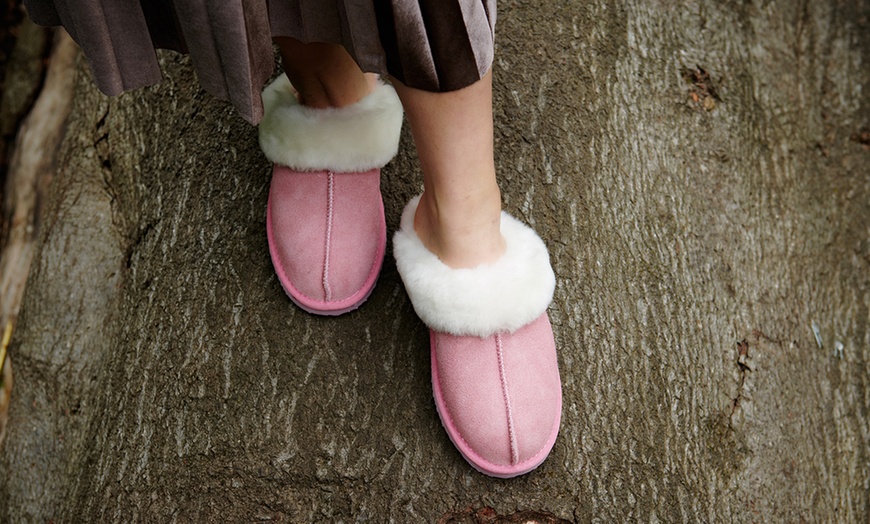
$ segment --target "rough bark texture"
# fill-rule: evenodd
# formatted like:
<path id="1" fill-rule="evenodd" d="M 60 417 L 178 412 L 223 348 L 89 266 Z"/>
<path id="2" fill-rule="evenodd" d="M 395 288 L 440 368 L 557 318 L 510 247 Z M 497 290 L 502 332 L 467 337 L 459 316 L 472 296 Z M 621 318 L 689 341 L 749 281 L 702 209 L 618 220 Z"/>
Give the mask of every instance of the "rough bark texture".
<path id="1" fill-rule="evenodd" d="M 0 346 L 0 443 L 4 440 L 9 396 L 12 385 L 12 365 L 6 354 L 6 332 L 11 333 L 17 318 L 34 252 L 40 207 L 45 205 L 50 182 L 58 168 L 57 156 L 64 133 L 73 95 L 77 47 L 65 32 L 57 31 L 47 74 L 42 66 L 43 55 L 34 53 L 52 39 L 52 32 L 26 21 L 21 26 L 20 36 L 9 64 L 12 74 L 6 80 L 0 99 L 0 118 L 3 122 L 0 143 L 5 148 L 7 136 L 15 140 L 7 173 L 0 150 L 0 179 L 3 183 L 2 216 L 0 220 L 0 329 L 5 333 Z M 35 59 L 41 66 L 24 74 L 15 68 L 24 64 Z M 20 122 L 18 132 L 13 134 L 14 127 Z"/>
<path id="2" fill-rule="evenodd" d="M 185 59 L 164 54 L 165 83 L 108 101 L 80 74 L 70 130 L 13 348 L 17 375 L 7 438 L 0 459 L 0 521 L 9 521 L 430 521 L 476 522 L 482 506 L 504 515 L 527 509 L 575 522 L 868 521 L 870 513 L 870 154 L 859 133 L 870 124 L 870 5 L 862 1 L 670 2 L 502 2 L 496 68 L 497 159 L 507 209 L 536 227 L 550 248 L 559 283 L 552 313 L 564 386 L 563 427 L 552 456 L 534 473 L 508 482 L 483 477 L 464 462 L 441 429 L 430 395 L 427 332 L 414 314 L 390 259 L 366 307 L 341 319 L 315 318 L 290 305 L 272 272 L 263 234 L 269 167 L 258 151 L 255 132 L 226 105 L 201 93 Z M 421 181 L 407 134 L 400 155 L 383 173 L 389 227 Z"/>
<path id="3" fill-rule="evenodd" d="M 0 266 L 0 324 L 6 326 L 7 321 L 17 317 L 33 253 L 39 208 L 45 204 L 50 182 L 57 170 L 57 152 L 63 138 L 73 93 L 74 66 L 78 48 L 65 32 L 58 32 L 49 68 L 39 97 L 19 129 L 5 183 L 4 225 L 8 225 L 0 234 L 0 248 L 2 255 Z"/>

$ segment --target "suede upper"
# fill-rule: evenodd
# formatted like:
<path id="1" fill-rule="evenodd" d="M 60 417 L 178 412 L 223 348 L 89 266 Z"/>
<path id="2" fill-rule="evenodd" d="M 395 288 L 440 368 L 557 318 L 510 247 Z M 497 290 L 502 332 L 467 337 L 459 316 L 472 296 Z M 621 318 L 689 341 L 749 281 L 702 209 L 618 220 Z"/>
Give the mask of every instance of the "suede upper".
<path id="1" fill-rule="evenodd" d="M 487 475 L 507 478 L 527 473 L 543 462 L 554 445 L 561 419 L 561 388 L 554 337 L 546 311 L 553 295 L 555 280 L 546 248 L 535 232 L 506 213 L 501 215 L 501 231 L 506 243 L 506 252 L 496 262 L 467 269 L 450 268 L 425 248 L 414 230 L 413 223 L 419 196 L 406 205 L 400 229 L 394 236 L 394 253 L 398 269 L 415 310 L 430 330 L 433 395 L 443 424 L 452 441 L 469 463 Z"/>
<path id="2" fill-rule="evenodd" d="M 272 259 L 282 285 L 293 300 L 307 311 L 324 314 L 337 314 L 353 308 L 366 298 L 377 278 L 385 252 L 386 231 L 379 185 L 379 170 L 375 169 L 364 173 L 296 172 L 282 166 L 275 166 L 270 191 L 268 214 L 268 229 Z"/>
<path id="3" fill-rule="evenodd" d="M 260 144 L 265 154 L 274 164 L 267 211 L 267 233 L 271 258 L 282 287 L 296 304 L 313 314 L 338 315 L 354 309 L 367 299 L 375 284 L 383 261 L 386 243 L 386 226 L 379 183 L 380 169 L 396 154 L 403 115 L 401 104 L 392 86 L 381 85 L 357 103 L 341 108 L 310 108 L 298 104 L 295 90 L 284 74 L 264 89 L 263 98 L 266 113 L 259 127 Z"/>
<path id="4" fill-rule="evenodd" d="M 433 392 L 443 424 L 451 439 L 466 459 L 479 470 L 489 475 L 500 477 L 511 477 L 525 473 L 538 466 L 546 457 L 553 445 L 559 428 L 561 415 L 561 386 L 552 331 L 547 315 L 543 314 L 536 320 L 513 333 L 498 334 L 485 338 L 431 332 Z"/>

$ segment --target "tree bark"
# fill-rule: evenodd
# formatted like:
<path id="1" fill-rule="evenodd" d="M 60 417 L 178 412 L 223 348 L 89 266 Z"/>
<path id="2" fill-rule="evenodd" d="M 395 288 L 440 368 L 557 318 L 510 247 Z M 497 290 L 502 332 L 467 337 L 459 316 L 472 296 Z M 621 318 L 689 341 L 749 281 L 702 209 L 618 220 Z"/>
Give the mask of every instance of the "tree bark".
<path id="1" fill-rule="evenodd" d="M 39 210 L 45 203 L 50 182 L 58 168 L 57 155 L 63 137 L 73 95 L 73 81 L 75 74 L 76 45 L 64 31 L 52 32 L 24 20 L 10 64 L 11 68 L 25 64 L 27 59 L 39 61 L 40 68 L 29 68 L 25 75 L 14 69 L 4 85 L 0 105 L 0 115 L 3 119 L 0 144 L 0 178 L 3 182 L 3 213 L 0 231 L 0 329 L 4 334 L 0 346 L 0 444 L 4 440 L 9 396 L 13 382 L 11 361 L 6 356 L 7 343 L 18 315 L 26 280 L 31 266 L 39 223 Z M 15 140 L 7 173 L 3 164 L 7 136 Z M 44 47 L 49 48 L 51 66 L 43 72 Z M 50 45 L 54 33 L 54 46 Z"/>
<path id="2" fill-rule="evenodd" d="M 443 518 L 472 522 L 475 508 L 490 507 L 502 515 L 528 509 L 575 522 L 867 521 L 870 514 L 870 153 L 861 133 L 870 126 L 870 3 L 859 1 L 684 2 L 535 2 L 517 0 L 500 3 L 495 72 L 496 149 L 506 209 L 535 227 L 549 246 L 559 285 L 550 312 L 559 349 L 564 396 L 563 425 L 553 453 L 537 471 L 509 482 L 481 476 L 463 461 L 442 430 L 430 395 L 427 330 L 415 316 L 390 258 L 375 291 L 363 309 L 338 319 L 313 317 L 292 306 L 273 274 L 266 248 L 265 213 L 269 166 L 258 150 L 256 134 L 229 106 L 202 93 L 186 59 L 163 53 L 164 83 L 108 100 L 81 73 L 69 129 L 14 342 L 16 380 L 6 441 L 0 455 L 0 517 L 2 521 L 431 521 Z M 395 229 L 403 204 L 419 190 L 421 177 L 407 132 L 399 156 L 382 173 L 389 228 Z"/>

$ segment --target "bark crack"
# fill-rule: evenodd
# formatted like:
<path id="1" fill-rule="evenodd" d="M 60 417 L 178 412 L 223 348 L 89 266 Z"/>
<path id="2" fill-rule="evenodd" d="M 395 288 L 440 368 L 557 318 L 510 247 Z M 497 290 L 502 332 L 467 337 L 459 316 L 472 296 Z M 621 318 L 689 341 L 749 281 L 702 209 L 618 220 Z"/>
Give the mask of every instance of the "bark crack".
<path id="1" fill-rule="evenodd" d="M 129 270 L 132 266 L 132 259 L 135 252 L 139 245 L 143 243 L 155 226 L 153 223 L 146 223 L 137 233 L 131 241 L 127 249 L 125 256 L 125 267 Z"/>
<path id="2" fill-rule="evenodd" d="M 94 146 L 96 150 L 102 166 L 105 169 L 111 171 L 111 160 L 109 142 L 109 132 L 107 124 L 107 119 L 109 112 L 108 108 L 106 108 L 97 123 L 95 127 L 97 134 L 94 140 Z"/>
<path id="3" fill-rule="evenodd" d="M 732 401 L 731 410 L 729 416 L 729 425 L 733 428 L 733 418 L 741 402 L 744 398 L 744 387 L 747 373 L 751 372 L 753 369 L 749 361 L 749 344 L 747 340 L 743 339 L 737 343 L 737 357 L 736 362 L 738 366 L 740 375 L 739 379 L 737 395 Z"/>
<path id="4" fill-rule="evenodd" d="M 112 215 L 112 223 L 127 241 L 128 239 L 125 258 L 126 266 L 129 270 L 132 255 L 134 248 L 143 239 L 149 228 L 144 228 L 135 234 L 135 238 L 130 238 L 129 228 L 122 206 L 122 200 L 116 184 L 113 167 L 112 139 L 110 130 L 111 124 L 109 120 L 110 110 L 107 105 L 103 110 L 94 126 L 95 132 L 92 138 L 92 143 L 99 165 L 100 178 L 99 182 L 102 189 L 108 197 Z"/>
<path id="5" fill-rule="evenodd" d="M 441 516 L 437 522 L 441 524 L 458 524 L 462 523 L 487 524 L 535 523 L 548 524 L 569 524 L 567 520 L 560 518 L 551 512 L 538 510 L 524 510 L 509 514 L 501 515 L 493 508 L 488 506 L 476 509 L 470 506 L 462 510 L 449 512 Z"/>

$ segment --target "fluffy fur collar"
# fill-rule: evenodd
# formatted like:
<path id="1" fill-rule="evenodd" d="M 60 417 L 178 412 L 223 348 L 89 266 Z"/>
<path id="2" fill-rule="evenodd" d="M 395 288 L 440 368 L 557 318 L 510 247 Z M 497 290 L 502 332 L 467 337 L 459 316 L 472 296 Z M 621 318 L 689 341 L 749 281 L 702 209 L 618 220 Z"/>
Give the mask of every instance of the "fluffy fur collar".
<path id="1" fill-rule="evenodd" d="M 454 334 L 487 337 L 497 332 L 513 332 L 536 319 L 545 311 L 552 299 L 555 286 L 555 277 L 550 265 L 548 252 L 543 242 L 534 231 L 505 212 L 501 215 L 501 231 L 507 245 L 505 254 L 496 262 L 467 269 L 454 269 L 447 266 L 424 246 L 414 231 L 413 223 L 419 197 L 415 197 L 405 208 L 401 221 L 401 229 L 395 233 L 393 243 L 397 266 L 415 311 L 425 324 L 436 331 Z"/>
<path id="2" fill-rule="evenodd" d="M 262 95 L 265 113 L 259 127 L 259 137 L 262 150 L 272 162 L 301 171 L 314 171 L 359 172 L 382 167 L 394 157 L 397 151 L 403 116 L 402 106 L 394 89 L 386 84 L 381 85 L 372 93 L 353 105 L 341 108 L 314 109 L 298 104 L 295 91 L 286 76 L 282 74 L 266 87 Z"/>

